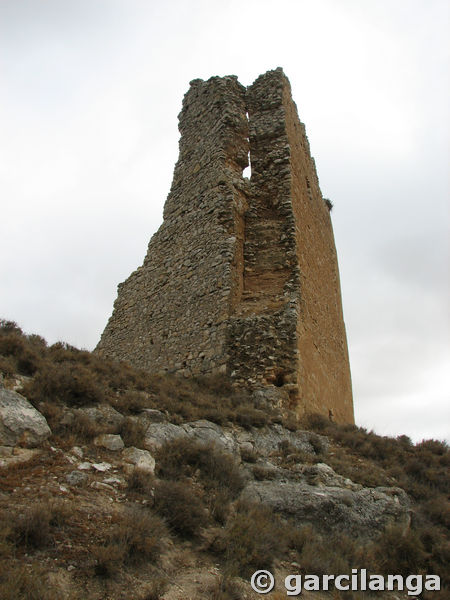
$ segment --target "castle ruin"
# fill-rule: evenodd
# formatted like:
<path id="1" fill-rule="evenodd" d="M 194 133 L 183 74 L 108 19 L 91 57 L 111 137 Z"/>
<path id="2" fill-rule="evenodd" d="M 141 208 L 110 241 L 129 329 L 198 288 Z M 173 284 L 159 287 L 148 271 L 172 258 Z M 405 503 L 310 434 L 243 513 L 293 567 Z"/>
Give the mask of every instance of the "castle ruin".
<path id="1" fill-rule="evenodd" d="M 224 372 L 238 385 L 263 388 L 282 405 L 301 413 L 318 412 L 342 422 L 354 422 L 350 372 L 336 253 L 329 208 L 322 197 L 304 126 L 299 120 L 288 80 L 280 68 L 263 74 L 247 89 L 233 76 L 192 80 L 179 117 L 179 157 L 164 210 L 164 222 L 152 238 L 143 264 L 120 285 L 114 309 L 96 350 L 103 355 L 129 362 L 151 372 L 173 372 L 189 376 Z M 251 178 L 242 177 L 250 157 Z"/>

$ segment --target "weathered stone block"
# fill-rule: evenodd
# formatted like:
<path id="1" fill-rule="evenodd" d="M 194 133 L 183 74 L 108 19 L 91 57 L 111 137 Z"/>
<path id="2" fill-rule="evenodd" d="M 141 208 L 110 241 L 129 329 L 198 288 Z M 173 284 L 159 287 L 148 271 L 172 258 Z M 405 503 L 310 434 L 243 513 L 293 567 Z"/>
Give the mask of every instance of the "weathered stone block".
<path id="1" fill-rule="evenodd" d="M 51 431 L 44 416 L 34 408 L 26 398 L 14 391 L 0 387 L 0 445 L 9 446 L 16 446 L 35 447 L 40 445 L 51 435 Z"/>

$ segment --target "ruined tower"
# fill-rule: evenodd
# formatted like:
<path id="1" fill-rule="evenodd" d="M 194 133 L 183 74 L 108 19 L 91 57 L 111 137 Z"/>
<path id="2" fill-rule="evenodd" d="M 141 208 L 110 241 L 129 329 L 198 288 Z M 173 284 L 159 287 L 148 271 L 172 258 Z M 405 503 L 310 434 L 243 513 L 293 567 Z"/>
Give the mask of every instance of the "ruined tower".
<path id="1" fill-rule="evenodd" d="M 322 196 L 304 125 L 300 123 L 288 80 L 280 68 L 260 76 L 247 90 L 234 76 L 192 80 L 179 116 L 180 150 L 161 226 L 150 241 L 144 263 L 119 286 L 114 309 L 96 350 L 101 354 L 123 360 L 153 372 L 176 372 L 187 376 L 226 372 L 237 384 L 266 389 L 274 400 L 299 412 L 332 413 L 337 422 L 353 422 L 352 391 L 345 328 L 343 319 L 337 259 L 329 210 Z M 242 176 L 250 156 L 251 180 Z"/>

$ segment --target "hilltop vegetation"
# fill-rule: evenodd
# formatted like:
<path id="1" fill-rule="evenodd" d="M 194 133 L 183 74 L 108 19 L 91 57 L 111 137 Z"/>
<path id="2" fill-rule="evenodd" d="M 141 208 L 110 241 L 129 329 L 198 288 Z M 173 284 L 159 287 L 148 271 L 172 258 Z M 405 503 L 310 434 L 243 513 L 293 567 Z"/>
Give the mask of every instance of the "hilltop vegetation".
<path id="1" fill-rule="evenodd" d="M 444 588 L 422 597 L 443 600 L 448 594 L 450 551 L 448 532 L 450 523 L 448 470 L 450 454 L 446 443 L 431 439 L 414 445 L 408 437 L 388 438 L 355 426 L 339 426 L 318 415 L 310 415 L 300 423 L 293 415 L 259 405 L 249 393 L 233 388 L 225 377 L 190 379 L 152 375 L 59 342 L 50 346 L 40 336 L 24 334 L 14 322 L 0 321 L 0 369 L 5 387 L 18 389 L 48 421 L 52 434 L 28 461 L 6 464 L 0 470 L 0 598 L 7 600 L 42 600 L 121 599 L 148 600 L 186 598 L 211 598 L 217 600 L 254 598 L 247 582 L 254 569 L 270 568 L 278 573 L 343 573 L 362 567 L 374 573 L 439 574 Z M 324 462 L 338 475 L 364 487 L 403 488 L 411 501 L 411 526 L 393 522 L 375 536 L 361 537 L 351 530 L 344 533 L 326 532 L 313 522 L 298 522 L 241 494 L 248 482 L 270 481 L 279 477 L 313 476 Z M 156 465 L 145 469 L 124 464 L 120 454 L 96 443 L 102 434 L 120 436 L 127 448 L 146 449 L 146 428 L 155 415 L 174 426 L 206 420 L 243 439 L 253 439 L 276 426 L 286 437 L 264 460 L 257 446 L 243 442 L 238 453 L 188 437 L 167 440 L 152 451 Z M 91 418 L 90 408 L 108 405 L 121 417 L 114 423 Z M 290 444 L 289 433 L 305 435 L 309 450 Z M 334 598 L 368 598 L 368 594 L 344 592 Z M 284 598 L 279 591 L 265 597 Z M 197 581 L 206 595 L 198 595 Z"/>

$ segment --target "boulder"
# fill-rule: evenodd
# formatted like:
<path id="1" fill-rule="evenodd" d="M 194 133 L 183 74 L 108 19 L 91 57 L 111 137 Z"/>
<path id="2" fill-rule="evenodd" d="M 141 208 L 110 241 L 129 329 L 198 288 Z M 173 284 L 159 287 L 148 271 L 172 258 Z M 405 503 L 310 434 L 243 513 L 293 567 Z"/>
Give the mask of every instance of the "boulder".
<path id="1" fill-rule="evenodd" d="M 380 533 L 386 525 L 394 522 L 403 525 L 406 531 L 410 521 L 409 501 L 405 492 L 398 488 L 364 488 L 357 490 L 352 490 L 338 487 L 314 486 L 301 482 L 255 481 L 248 484 L 241 494 L 242 499 L 260 502 L 271 507 L 275 511 L 301 525 L 309 522 L 324 533 L 335 531 L 370 538 Z"/>
<path id="2" fill-rule="evenodd" d="M 184 424 L 182 426 L 187 435 L 206 445 L 215 445 L 224 450 L 232 453 L 237 452 L 237 445 L 232 435 L 227 433 L 215 423 L 205 420 L 196 421 Z"/>
<path id="3" fill-rule="evenodd" d="M 238 446 L 231 432 L 226 432 L 220 427 L 214 423 L 206 420 L 199 420 L 179 425 L 175 425 L 171 423 L 151 423 L 148 427 L 145 434 L 144 447 L 153 452 L 157 451 L 163 444 L 178 438 L 190 438 L 206 445 L 214 445 L 228 452 L 233 453 L 238 452 Z"/>
<path id="4" fill-rule="evenodd" d="M 75 419 L 77 414 L 81 414 L 87 417 L 92 423 L 101 425 L 107 427 L 111 430 L 117 430 L 122 424 L 125 419 L 123 415 L 108 404 L 101 404 L 101 405 L 90 407 L 83 407 L 75 410 Z"/>
<path id="5" fill-rule="evenodd" d="M 29 462 L 42 453 L 42 450 L 34 448 L 34 449 L 15 447 L 2 447 L 2 452 L 0 455 L 0 468 L 5 468 L 12 467 L 19 464 L 23 464 Z M 9 452 L 5 449 L 7 448 L 11 451 Z"/>
<path id="6" fill-rule="evenodd" d="M 188 437 L 188 435 L 183 427 L 175 425 L 171 423 L 153 423 L 148 426 L 145 434 L 144 443 L 145 448 L 152 452 L 156 451 L 169 441 L 179 438 Z"/>
<path id="7" fill-rule="evenodd" d="M 324 463 L 312 464 L 298 464 L 293 466 L 292 470 L 297 473 L 309 484 L 317 486 L 337 487 L 355 490 L 361 490 L 364 486 L 355 483 L 349 479 L 338 474 L 328 465 Z"/>
<path id="8" fill-rule="evenodd" d="M 155 468 L 155 460 L 151 454 L 146 450 L 142 450 L 134 447 L 130 447 L 122 450 L 122 456 L 125 462 L 133 464 L 137 468 L 141 470 L 149 473 L 154 474 Z"/>
<path id="9" fill-rule="evenodd" d="M 112 467 L 112 465 L 106 462 L 103 462 L 99 463 L 92 463 L 92 468 L 95 470 L 100 472 L 104 472 L 110 470 Z"/>
<path id="10" fill-rule="evenodd" d="M 66 475 L 66 480 L 69 485 L 74 486 L 78 486 L 84 484 L 88 479 L 88 475 L 85 473 L 81 471 L 77 470 L 71 472 Z"/>
<path id="11" fill-rule="evenodd" d="M 101 434 L 94 439 L 94 445 L 102 447 L 111 451 L 116 451 L 124 449 L 124 443 L 120 435 L 108 434 Z"/>
<path id="12" fill-rule="evenodd" d="M 85 461 L 87 462 L 82 462 L 78 464 L 77 469 L 84 471 L 86 470 L 90 470 L 92 467 L 92 463 Z"/>
<path id="13" fill-rule="evenodd" d="M 83 453 L 84 455 L 82 448 L 81 448 L 77 446 L 73 446 L 70 451 L 72 455 L 76 456 L 78 458 L 83 458 Z"/>
<path id="14" fill-rule="evenodd" d="M 275 386 L 266 386 L 260 389 L 254 390 L 252 395 L 252 399 L 256 407 L 261 410 L 265 410 L 269 409 L 271 410 L 275 407 L 281 408 L 286 400 L 286 394 L 279 388 Z"/>
<path id="15" fill-rule="evenodd" d="M 326 437 L 315 434 L 305 431 L 297 431 L 291 432 L 277 423 L 263 429 L 256 429 L 252 430 L 253 435 L 252 440 L 255 450 L 265 457 L 278 450 L 281 443 L 288 443 L 295 449 L 311 454 L 317 454 L 315 449 L 318 445 L 324 453 L 328 450 L 329 443 Z"/>
<path id="16" fill-rule="evenodd" d="M 14 391 L 0 387 L 0 445 L 11 446 L 17 445 L 31 448 L 39 446 L 51 435 L 51 431 L 44 416 L 33 407 L 26 398 Z"/>

